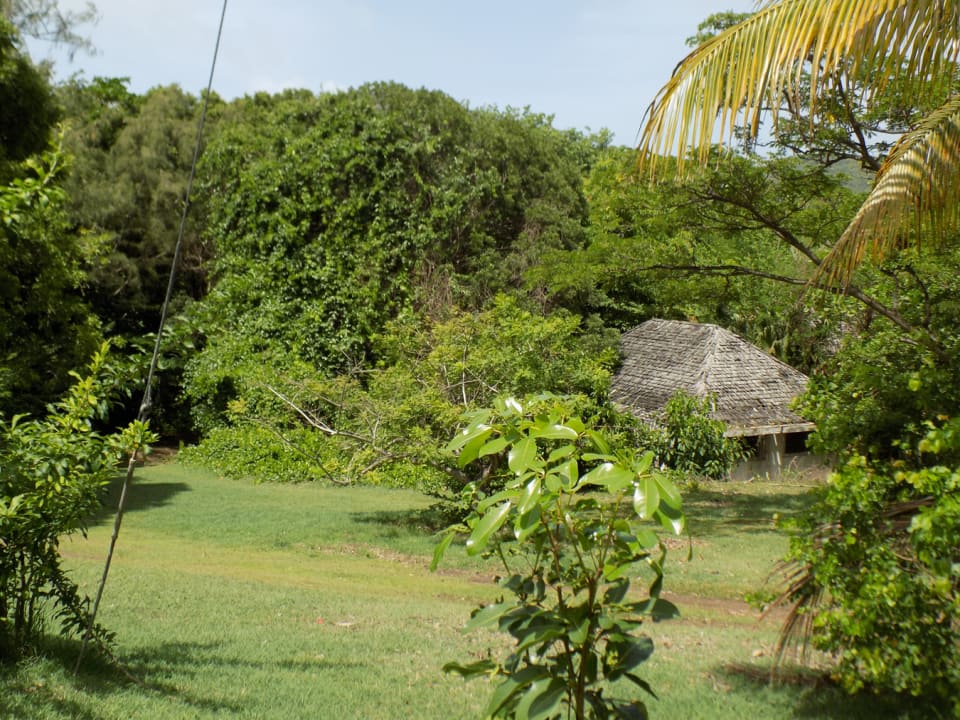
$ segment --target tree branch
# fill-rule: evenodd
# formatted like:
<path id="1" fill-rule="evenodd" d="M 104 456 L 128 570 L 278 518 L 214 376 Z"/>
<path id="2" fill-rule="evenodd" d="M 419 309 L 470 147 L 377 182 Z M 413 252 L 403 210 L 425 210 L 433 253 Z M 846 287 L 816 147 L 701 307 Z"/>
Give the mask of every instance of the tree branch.
<path id="1" fill-rule="evenodd" d="M 808 288 L 835 295 L 846 295 L 855 299 L 879 315 L 884 317 L 906 333 L 905 341 L 913 344 L 922 344 L 941 357 L 945 357 L 945 352 L 938 338 L 925 327 L 919 327 L 911 323 L 899 313 L 881 303 L 855 286 L 839 287 L 805 279 L 771 273 L 747 267 L 727 264 L 719 265 L 682 265 L 656 264 L 638 268 L 638 271 L 655 271 L 678 272 L 694 275 L 702 275 L 722 277 L 750 276 Z M 925 342 L 919 343 L 913 336 L 923 337 Z"/>

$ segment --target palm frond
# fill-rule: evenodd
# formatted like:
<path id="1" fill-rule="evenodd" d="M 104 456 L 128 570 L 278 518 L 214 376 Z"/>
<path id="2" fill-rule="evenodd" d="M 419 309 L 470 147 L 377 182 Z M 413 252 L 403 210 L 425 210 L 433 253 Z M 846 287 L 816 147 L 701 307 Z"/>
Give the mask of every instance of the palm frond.
<path id="1" fill-rule="evenodd" d="M 726 142 L 738 124 L 745 124 L 756 134 L 762 114 L 769 110 L 774 124 L 784 96 L 809 106 L 814 116 L 818 97 L 843 76 L 861 78 L 866 96 L 881 91 L 892 78 L 913 79 L 919 84 L 948 71 L 960 52 L 960 0 L 769 0 L 753 16 L 699 46 L 682 61 L 651 104 L 638 146 L 642 161 L 655 166 L 658 157 L 676 154 L 681 164 L 688 148 L 698 148 L 697 160 L 706 161 L 712 141 Z M 809 89 L 804 91 L 804 75 L 809 74 Z"/>
<path id="2" fill-rule="evenodd" d="M 843 284 L 848 281 L 856 267 L 868 256 L 879 259 L 908 244 L 918 244 L 921 237 L 928 237 L 937 242 L 960 226 L 960 96 L 954 96 L 927 117 L 913 130 L 903 135 L 887 157 L 877 176 L 873 189 L 856 215 L 819 269 L 820 279 Z"/>

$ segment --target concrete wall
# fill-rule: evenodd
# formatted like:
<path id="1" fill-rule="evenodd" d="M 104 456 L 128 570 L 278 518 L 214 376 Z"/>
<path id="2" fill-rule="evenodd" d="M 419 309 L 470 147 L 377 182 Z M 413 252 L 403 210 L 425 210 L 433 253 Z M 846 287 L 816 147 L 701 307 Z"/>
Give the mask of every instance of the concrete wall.
<path id="1" fill-rule="evenodd" d="M 757 438 L 755 454 L 739 464 L 731 471 L 730 479 L 743 481 L 758 478 L 776 479 L 785 473 L 799 475 L 803 477 L 821 479 L 826 478 L 831 469 L 830 459 L 806 451 L 786 453 L 787 442 L 785 434 L 761 436 Z"/>

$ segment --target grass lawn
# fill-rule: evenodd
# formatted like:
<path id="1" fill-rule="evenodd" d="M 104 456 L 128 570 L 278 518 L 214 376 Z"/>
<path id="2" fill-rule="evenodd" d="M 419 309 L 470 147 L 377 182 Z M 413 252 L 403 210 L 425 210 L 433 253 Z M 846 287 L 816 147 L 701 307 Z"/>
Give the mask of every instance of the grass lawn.
<path id="1" fill-rule="evenodd" d="M 476 604 L 495 596 L 494 566 L 470 559 L 453 547 L 440 573 L 427 571 L 434 542 L 422 521 L 431 500 L 414 492 L 365 488 L 325 488 L 314 485 L 255 485 L 222 479 L 196 469 L 166 463 L 138 472 L 98 620 L 117 633 L 116 656 L 144 685 L 133 683 L 112 667 L 90 657 L 76 678 L 72 673 L 79 643 L 57 640 L 45 657 L 0 670 L 0 718 L 35 719 L 302 718 L 446 720 L 478 717 L 491 687 L 442 674 L 443 663 L 481 655 L 502 643 L 496 635 L 463 635 L 459 630 Z M 742 595 L 758 588 L 787 543 L 774 527 L 772 515 L 793 513 L 806 503 L 806 487 L 764 483 L 707 485 L 685 496 L 693 537 L 693 560 L 687 560 L 688 543 L 677 543 L 666 570 L 667 595 L 680 606 L 683 618 L 649 626 L 657 650 L 641 671 L 661 698 L 647 702 L 653 718 L 908 718 L 907 710 L 870 697 L 849 699 L 829 685 L 798 674 L 800 680 L 772 687 L 765 681 L 777 630 L 776 621 L 760 623 Z M 105 512 L 85 539 L 68 539 L 62 549 L 84 590 L 92 594 L 100 574 L 113 518 Z"/>

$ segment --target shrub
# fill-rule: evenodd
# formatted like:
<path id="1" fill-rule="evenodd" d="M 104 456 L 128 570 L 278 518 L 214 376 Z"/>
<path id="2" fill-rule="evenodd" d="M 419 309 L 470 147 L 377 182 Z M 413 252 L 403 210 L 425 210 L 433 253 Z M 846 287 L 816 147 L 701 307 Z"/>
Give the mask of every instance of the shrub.
<path id="1" fill-rule="evenodd" d="M 737 439 L 725 437 L 726 424 L 710 417 L 713 398 L 698 398 L 679 390 L 670 398 L 660 415 L 655 426 L 640 430 L 640 442 L 653 452 L 657 462 L 663 466 L 680 472 L 717 479 L 726 477 L 734 465 L 744 457 L 744 449 Z"/>
<path id="2" fill-rule="evenodd" d="M 939 428 L 930 427 L 916 450 L 929 461 L 927 467 L 908 470 L 854 456 L 831 479 L 823 498 L 802 521 L 791 543 L 790 557 L 793 583 L 783 597 L 795 603 L 796 617 L 808 620 L 814 646 L 837 656 L 836 676 L 851 692 L 865 688 L 898 692 L 953 702 L 960 713 L 960 584 L 960 465 L 934 462 L 960 449 L 960 421 L 954 420 Z"/>
<path id="3" fill-rule="evenodd" d="M 658 522 L 672 534 L 683 531 L 680 493 L 668 479 L 648 473 L 653 455 L 614 451 L 603 434 L 575 415 L 561 399 L 546 395 L 521 404 L 512 399 L 496 401 L 493 408 L 471 413 L 469 423 L 449 445 L 463 467 L 484 458 L 503 474 L 503 490 L 487 496 L 472 485 L 474 510 L 463 525 L 452 528 L 438 546 L 433 565 L 434 569 L 457 532 L 468 532 L 467 554 L 494 554 L 501 559 L 506 574 L 499 584 L 514 597 L 475 610 L 467 629 L 496 626 L 516 641 L 506 659 L 488 658 L 467 664 L 451 663 L 445 669 L 468 678 L 489 677 L 498 681 L 484 715 L 488 717 L 545 718 L 644 718 L 647 712 L 642 701 L 607 694 L 624 688 L 609 685 L 621 679 L 646 692 L 653 692 L 635 670 L 654 652 L 651 638 L 636 634 L 647 616 L 672 617 L 677 609 L 660 598 L 666 549 L 646 521 Z M 638 566 L 649 571 L 651 581 L 645 598 L 631 602 L 626 596 Z"/>
<path id="4" fill-rule="evenodd" d="M 26 419 L 23 415 L 0 420 L 0 602 L 0 658 L 16 659 L 34 648 L 43 626 L 43 601 L 51 599 L 65 633 L 86 629 L 86 602 L 62 568 L 58 549 L 61 536 L 84 531 L 86 522 L 100 505 L 101 490 L 117 471 L 117 462 L 123 455 L 145 447 L 152 437 L 144 423 L 134 422 L 121 433 L 105 436 L 94 430 L 94 421 L 106 415 L 108 389 L 103 380 L 107 352 L 105 344 L 90 363 L 88 377 L 75 376 L 76 381 L 62 400 L 50 406 L 45 419 Z M 101 638 L 106 635 L 102 628 L 96 629 Z"/>

